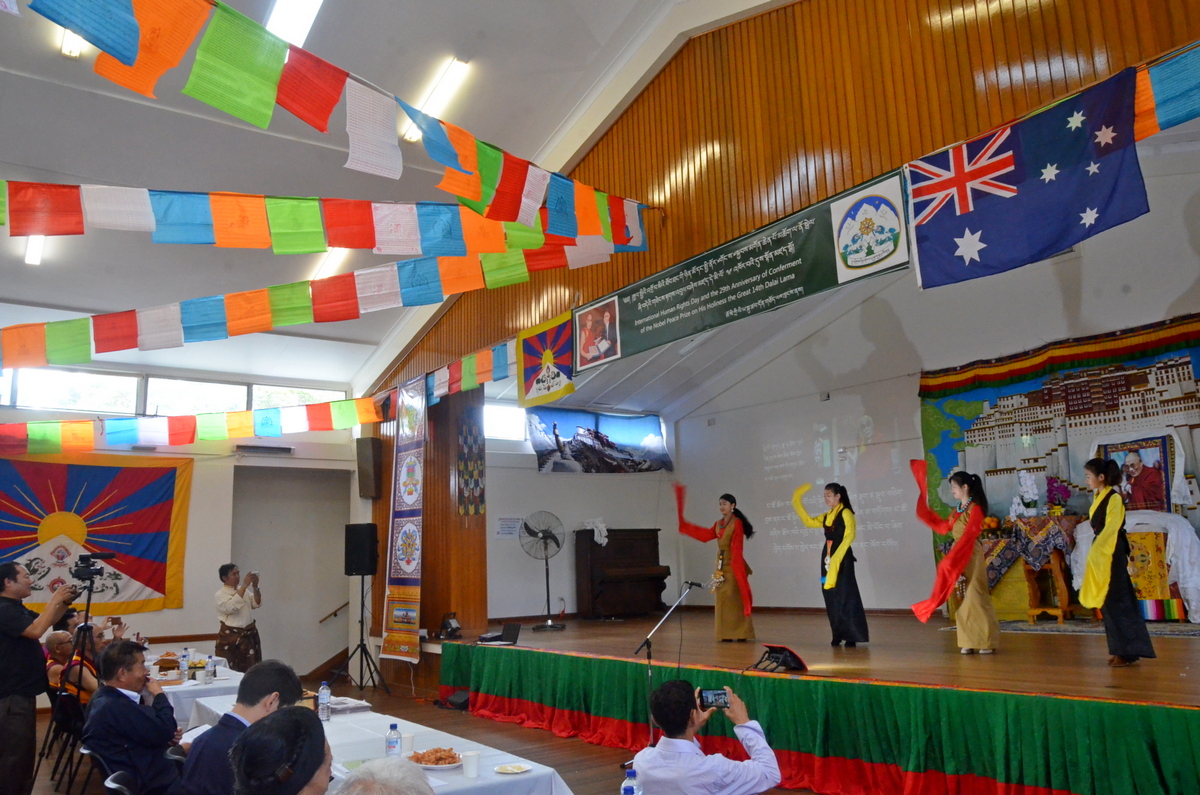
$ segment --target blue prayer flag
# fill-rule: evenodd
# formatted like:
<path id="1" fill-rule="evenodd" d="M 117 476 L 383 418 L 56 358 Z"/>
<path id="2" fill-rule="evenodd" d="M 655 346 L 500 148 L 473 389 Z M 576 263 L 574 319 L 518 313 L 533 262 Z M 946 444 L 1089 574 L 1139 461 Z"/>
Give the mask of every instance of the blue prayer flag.
<path id="1" fill-rule="evenodd" d="M 29 8 L 55 23 L 74 32 L 82 38 L 127 66 L 134 66 L 139 50 L 140 27 L 134 14 L 132 0 L 32 0 Z"/>
<path id="2" fill-rule="evenodd" d="M 185 343 L 228 339 L 225 305 L 225 299 L 222 295 L 181 301 L 180 305 L 181 321 Z"/>
<path id="3" fill-rule="evenodd" d="M 547 192 L 546 205 L 548 212 L 548 220 L 546 233 L 573 238 L 578 236 L 578 224 L 575 207 L 575 189 L 573 180 L 557 173 L 551 173 Z"/>
<path id="4" fill-rule="evenodd" d="M 106 444 L 115 445 L 137 444 L 139 438 L 137 418 L 104 419 L 104 432 Z"/>
<path id="5" fill-rule="evenodd" d="M 439 120 L 426 114 L 396 97 L 396 100 L 412 121 L 422 131 L 422 142 L 428 155 L 435 161 L 444 166 L 455 169 L 465 174 L 474 174 L 461 166 L 458 156 Z"/>
<path id="6" fill-rule="evenodd" d="M 253 423 L 255 436 L 266 437 L 278 437 L 282 435 L 281 418 L 281 410 L 277 408 L 253 409 Z"/>
<path id="7" fill-rule="evenodd" d="M 1159 128 L 1164 130 L 1200 116 L 1200 48 L 1196 48 L 1149 68 L 1150 79 L 1153 89 Z"/>
<path id="8" fill-rule="evenodd" d="M 422 202 L 417 204 L 417 215 L 421 244 L 421 253 L 427 256 L 467 256 L 467 251 L 458 204 L 447 204 Z"/>
<path id="9" fill-rule="evenodd" d="M 508 367 L 508 343 L 493 347 L 492 360 L 492 381 L 499 381 L 507 379 L 510 375 Z"/>
<path id="10" fill-rule="evenodd" d="M 1135 69 L 1130 68 L 1094 87 L 1018 123 L 909 164 L 905 167 L 919 285 L 929 288 L 1000 273 L 1051 257 L 1090 237 L 1150 211 L 1134 142 Z"/>
<path id="11" fill-rule="evenodd" d="M 436 377 L 435 373 L 428 373 L 426 376 L 426 396 L 427 406 L 435 405 L 440 402 L 440 398 L 435 393 L 435 387 Z"/>
<path id="12" fill-rule="evenodd" d="M 436 304 L 444 300 L 437 261 L 433 256 L 397 262 L 401 291 L 402 306 L 414 306 Z"/>
<path id="13" fill-rule="evenodd" d="M 214 244 L 215 240 L 209 195 L 205 193 L 190 193 L 150 190 L 149 195 L 157 227 L 152 234 L 152 241 L 156 243 L 183 244 Z"/>

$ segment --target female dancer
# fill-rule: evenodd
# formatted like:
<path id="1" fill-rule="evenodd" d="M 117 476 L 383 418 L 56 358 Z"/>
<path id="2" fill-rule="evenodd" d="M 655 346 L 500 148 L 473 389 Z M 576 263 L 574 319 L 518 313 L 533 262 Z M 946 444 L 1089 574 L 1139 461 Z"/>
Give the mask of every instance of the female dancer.
<path id="1" fill-rule="evenodd" d="M 955 614 L 958 642 L 962 654 L 992 654 L 997 647 L 999 640 L 999 625 L 989 592 L 984 551 L 978 540 L 988 505 L 980 477 L 960 470 L 950 475 L 951 494 L 959 505 L 948 519 L 943 519 L 928 507 L 924 461 L 914 461 L 912 468 L 921 492 L 917 506 L 917 516 L 937 534 L 953 533 L 954 545 L 938 565 L 933 591 L 929 599 L 912 606 L 913 612 L 924 623 L 934 611 L 946 602 L 961 577 L 965 579 L 965 594 Z"/>
<path id="2" fill-rule="evenodd" d="M 1124 667 L 1136 662 L 1142 657 L 1152 658 L 1156 656 L 1137 601 L 1137 596 L 1127 569 L 1130 548 L 1125 531 L 1125 508 L 1120 495 L 1114 488 L 1121 480 L 1121 471 L 1115 461 L 1093 458 L 1085 464 L 1086 487 L 1096 492 L 1088 517 L 1096 536 L 1088 555 L 1079 602 L 1088 609 L 1101 607 L 1110 654 L 1109 666 Z"/>
<path id="3" fill-rule="evenodd" d="M 756 636 L 751 616 L 752 595 L 748 578 L 752 571 L 743 558 L 743 541 L 753 536 L 753 526 L 736 505 L 736 500 L 730 493 L 722 494 L 717 503 L 722 519 L 710 528 L 688 523 L 684 517 L 685 487 L 676 483 L 675 488 L 678 511 L 680 532 L 704 542 L 714 540 L 718 541 L 718 553 L 712 588 L 715 596 L 715 637 L 722 641 L 745 641 Z"/>
<path id="4" fill-rule="evenodd" d="M 814 518 L 808 514 L 802 503 L 802 497 L 812 487 L 809 483 L 798 488 L 793 494 L 793 507 L 806 527 L 823 528 L 826 541 L 821 560 L 821 575 L 822 591 L 833 636 L 831 645 L 837 647 L 844 641 L 846 648 L 854 648 L 858 642 L 869 642 L 868 628 L 855 574 L 855 558 L 850 548 L 856 534 L 856 519 L 845 487 L 837 483 L 828 483 L 824 490 L 824 502 L 830 510 Z"/>

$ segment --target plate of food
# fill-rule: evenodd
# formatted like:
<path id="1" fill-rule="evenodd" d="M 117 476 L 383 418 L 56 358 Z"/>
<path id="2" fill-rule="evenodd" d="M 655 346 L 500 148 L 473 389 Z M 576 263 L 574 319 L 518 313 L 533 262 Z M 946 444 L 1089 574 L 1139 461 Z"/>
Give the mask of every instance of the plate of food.
<path id="1" fill-rule="evenodd" d="M 451 748 L 439 748 L 422 751 L 416 751 L 408 758 L 413 762 L 425 770 L 446 770 L 460 767 L 462 763 L 460 755 Z"/>
<path id="2" fill-rule="evenodd" d="M 532 769 L 531 765 L 515 763 L 508 764 L 503 764 L 495 767 L 494 771 L 501 774 L 518 774 L 526 772 Z"/>

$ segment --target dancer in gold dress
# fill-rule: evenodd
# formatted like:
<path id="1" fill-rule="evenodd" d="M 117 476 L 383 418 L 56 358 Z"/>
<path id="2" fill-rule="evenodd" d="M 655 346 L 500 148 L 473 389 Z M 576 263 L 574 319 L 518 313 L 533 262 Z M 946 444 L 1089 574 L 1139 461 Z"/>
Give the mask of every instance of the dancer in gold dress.
<path id="1" fill-rule="evenodd" d="M 712 586 L 716 603 L 714 635 L 720 641 L 744 641 L 755 637 L 752 617 L 752 595 L 748 577 L 753 573 L 743 557 L 743 542 L 753 535 L 753 526 L 736 505 L 736 499 L 730 494 L 722 494 L 717 504 L 722 518 L 710 528 L 689 523 L 684 517 L 685 487 L 675 484 L 680 532 L 703 542 L 717 540 L 718 554 Z"/>

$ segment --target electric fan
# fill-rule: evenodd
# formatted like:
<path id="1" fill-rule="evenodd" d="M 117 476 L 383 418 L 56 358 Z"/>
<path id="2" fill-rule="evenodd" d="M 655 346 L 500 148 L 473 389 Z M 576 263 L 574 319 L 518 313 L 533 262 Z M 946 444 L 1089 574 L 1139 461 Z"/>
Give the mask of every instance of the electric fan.
<path id="1" fill-rule="evenodd" d="M 523 532 L 519 537 L 523 551 L 532 558 L 542 560 L 545 565 L 546 603 L 546 621 L 533 626 L 533 630 L 564 630 L 565 625 L 553 623 L 551 604 L 548 560 L 562 550 L 565 533 L 562 523 L 556 515 L 546 511 L 538 511 L 525 518 L 522 526 Z"/>

